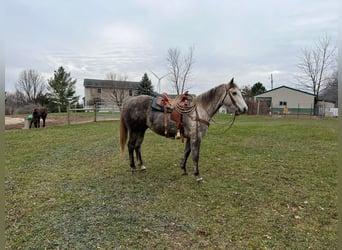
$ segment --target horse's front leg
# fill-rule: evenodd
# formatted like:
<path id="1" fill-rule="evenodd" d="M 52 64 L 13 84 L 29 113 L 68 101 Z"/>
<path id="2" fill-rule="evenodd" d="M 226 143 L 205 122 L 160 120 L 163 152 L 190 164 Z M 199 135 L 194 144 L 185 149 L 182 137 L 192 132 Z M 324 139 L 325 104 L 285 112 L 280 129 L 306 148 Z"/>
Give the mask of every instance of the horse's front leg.
<path id="1" fill-rule="evenodd" d="M 186 163 L 189 155 L 191 151 L 190 142 L 190 138 L 187 138 L 186 141 L 184 152 L 184 157 L 181 162 L 181 167 L 183 170 L 183 175 L 188 175 L 186 168 Z"/>
<path id="2" fill-rule="evenodd" d="M 200 176 L 198 164 L 199 162 L 199 155 L 200 149 L 201 139 L 194 139 L 196 140 L 192 140 L 190 144 L 191 148 L 192 158 L 194 166 L 194 174 L 196 178 L 197 181 L 202 182 L 203 180 L 202 176 L 201 178 Z"/>

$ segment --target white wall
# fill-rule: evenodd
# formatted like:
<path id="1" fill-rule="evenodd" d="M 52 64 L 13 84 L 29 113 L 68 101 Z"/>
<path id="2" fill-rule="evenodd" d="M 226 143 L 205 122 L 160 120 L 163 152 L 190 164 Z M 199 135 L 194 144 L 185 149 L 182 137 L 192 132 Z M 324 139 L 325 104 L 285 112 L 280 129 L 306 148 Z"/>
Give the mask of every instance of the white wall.
<path id="1" fill-rule="evenodd" d="M 255 96 L 255 100 L 259 97 L 271 97 L 272 99 L 272 107 L 275 108 L 284 108 L 280 104 L 281 101 L 287 103 L 287 107 L 290 108 L 298 108 L 298 104 L 300 108 L 307 108 L 305 109 L 313 108 L 314 102 L 314 96 L 306 93 L 294 90 L 287 88 L 283 87 L 278 89 L 277 89 Z"/>

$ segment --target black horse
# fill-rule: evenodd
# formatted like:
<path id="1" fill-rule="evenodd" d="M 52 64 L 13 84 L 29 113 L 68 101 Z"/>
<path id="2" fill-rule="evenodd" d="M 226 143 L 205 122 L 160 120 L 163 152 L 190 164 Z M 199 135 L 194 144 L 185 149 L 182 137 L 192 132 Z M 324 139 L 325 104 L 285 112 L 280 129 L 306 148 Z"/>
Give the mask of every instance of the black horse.
<path id="1" fill-rule="evenodd" d="M 45 127 L 45 122 L 47 115 L 48 111 L 46 107 L 38 107 L 33 109 L 32 117 L 29 128 L 33 127 L 32 126 L 33 123 L 35 128 L 39 128 L 40 126 L 40 121 L 41 117 L 43 121 L 42 127 Z"/>
<path id="2" fill-rule="evenodd" d="M 193 109 L 186 113 L 182 114 L 183 131 L 183 135 L 186 140 L 184 153 L 184 157 L 181 163 L 181 167 L 183 170 L 183 175 L 187 175 L 186 166 L 186 162 L 191 152 L 194 166 L 194 174 L 199 182 L 203 180 L 200 176 L 198 165 L 199 157 L 199 153 L 201 141 L 207 130 L 211 119 L 220 107 L 224 105 L 235 107 L 236 111 L 242 113 L 247 111 L 247 106 L 243 98 L 239 89 L 233 79 L 227 84 L 222 84 L 213 88 L 198 96 L 193 98 Z M 135 150 L 138 163 L 142 170 L 146 169 L 143 163 L 141 152 L 141 145 L 144 139 L 145 131 L 149 128 L 156 133 L 164 136 L 166 131 L 170 137 L 175 137 L 177 132 L 177 123 L 170 119 L 171 115 L 155 110 L 151 107 L 153 102 L 153 97 L 144 95 L 129 97 L 124 100 L 123 107 L 121 114 L 120 129 L 120 137 L 121 151 L 123 151 L 128 138 L 128 147 L 130 166 L 133 172 L 137 171 L 134 159 L 134 152 Z M 165 130 L 165 124 L 167 124 L 167 128 Z"/>

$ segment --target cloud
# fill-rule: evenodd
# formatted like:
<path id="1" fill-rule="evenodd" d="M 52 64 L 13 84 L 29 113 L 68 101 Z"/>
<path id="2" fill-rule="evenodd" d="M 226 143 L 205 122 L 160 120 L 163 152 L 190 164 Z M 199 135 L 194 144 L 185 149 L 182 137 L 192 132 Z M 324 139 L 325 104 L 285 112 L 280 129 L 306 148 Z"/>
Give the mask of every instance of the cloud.
<path id="1" fill-rule="evenodd" d="M 290 81 L 295 70 L 296 60 L 301 48 L 312 45 L 316 39 L 325 32 L 334 39 L 337 35 L 337 0 L 316 1 L 300 0 L 292 0 L 281 2 L 262 0 L 255 5 L 246 0 L 236 1 L 225 1 L 183 0 L 169 1 L 147 0 L 129 0 L 120 2 L 76 0 L 64 3 L 54 0 L 43 2 L 33 0 L 30 4 L 20 1 L 7 1 L 6 50 L 6 88 L 16 81 L 19 74 L 22 70 L 33 68 L 48 78 L 53 76 L 53 71 L 62 65 L 77 81 L 78 94 L 83 95 L 83 78 L 103 78 L 110 72 L 128 76 L 129 80 L 139 81 L 146 71 L 155 85 L 158 81 L 148 71 L 152 70 L 163 75 L 166 71 L 166 55 L 169 48 L 179 47 L 184 54 L 190 46 L 195 45 L 194 57 L 195 61 L 193 74 L 189 84 L 194 87 L 190 90 L 199 93 L 220 83 L 227 82 L 233 75 L 241 85 L 251 85 L 258 81 L 266 84 L 269 80 L 270 73 L 274 72 L 274 83 L 286 83 Z M 162 89 L 167 88 L 168 80 L 162 79 Z"/>
<path id="2" fill-rule="evenodd" d="M 149 43 L 148 38 L 148 34 L 142 26 L 136 25 L 138 24 L 125 22 L 126 23 L 118 22 L 113 22 L 115 23 L 108 24 L 104 27 L 91 31 L 93 33 L 93 36 L 98 38 L 98 41 L 104 41 L 108 44 L 112 43 L 113 44 L 125 44 L 126 47 L 147 46 Z"/>
<path id="3" fill-rule="evenodd" d="M 318 16 L 311 16 L 307 17 L 303 16 L 305 17 L 300 17 L 293 22 L 292 25 L 295 27 L 308 27 L 310 26 L 315 27 L 327 24 L 327 23 L 331 23 L 338 22 L 338 18 L 335 16 L 322 16 L 316 17 Z"/>

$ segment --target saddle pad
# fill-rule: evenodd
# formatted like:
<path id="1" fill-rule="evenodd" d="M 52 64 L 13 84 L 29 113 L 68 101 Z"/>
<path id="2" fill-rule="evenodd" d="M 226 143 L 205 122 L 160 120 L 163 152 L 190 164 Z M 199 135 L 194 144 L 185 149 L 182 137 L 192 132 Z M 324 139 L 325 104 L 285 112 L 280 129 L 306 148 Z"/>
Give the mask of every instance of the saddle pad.
<path id="1" fill-rule="evenodd" d="M 157 97 L 153 98 L 151 107 L 153 107 L 151 108 L 157 111 L 164 112 L 164 110 L 163 106 L 159 105 L 157 101 L 160 97 Z M 170 113 L 172 112 L 172 109 L 168 108 L 167 107 L 167 112 Z"/>

